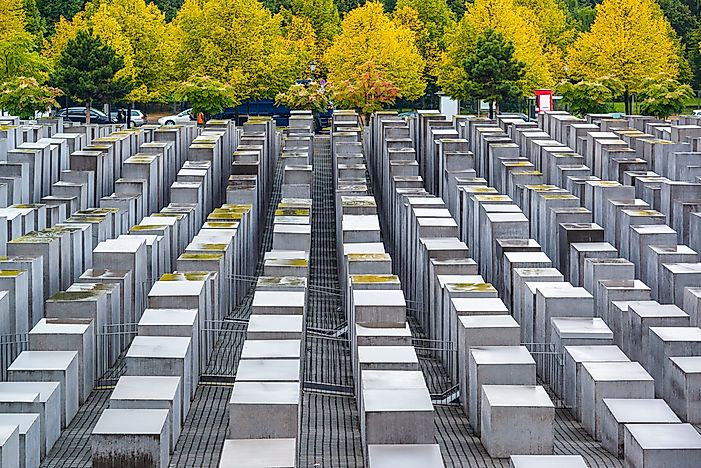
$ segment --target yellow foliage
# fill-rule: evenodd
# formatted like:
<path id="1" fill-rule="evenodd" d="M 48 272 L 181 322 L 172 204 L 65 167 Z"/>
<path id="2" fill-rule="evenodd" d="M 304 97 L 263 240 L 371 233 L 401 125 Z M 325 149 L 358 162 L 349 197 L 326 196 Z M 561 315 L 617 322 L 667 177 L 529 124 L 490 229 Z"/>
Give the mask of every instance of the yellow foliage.
<path id="1" fill-rule="evenodd" d="M 177 66 L 182 78 L 197 74 L 211 76 L 223 82 L 239 86 L 239 93 L 246 97 L 272 97 L 288 88 L 295 80 L 306 77 L 308 68 L 308 58 L 313 56 L 313 49 L 310 45 L 311 37 L 305 26 L 294 25 L 294 31 L 284 38 L 279 16 L 274 17 L 256 0 L 186 0 L 173 23 L 176 29 L 173 35 L 178 43 Z"/>
<path id="2" fill-rule="evenodd" d="M 485 29 L 490 28 L 500 33 L 515 46 L 514 57 L 526 64 L 525 74 L 521 87 L 524 93 L 531 93 L 534 89 L 551 87 L 563 77 L 564 65 L 562 48 L 574 37 L 574 30 L 569 26 L 566 14 L 555 0 L 475 0 L 475 2 L 467 5 L 467 10 L 449 47 L 461 47 L 455 43 L 455 38 L 467 34 L 479 34 Z"/>
<path id="3" fill-rule="evenodd" d="M 5 39 L 16 34 L 25 32 L 26 20 L 23 3 L 23 0 L 0 0 L 0 39 Z"/>
<path id="4" fill-rule="evenodd" d="M 349 12 L 342 23 L 342 32 L 324 55 L 324 61 L 329 71 L 329 82 L 338 83 L 346 81 L 355 82 L 359 80 L 363 70 L 369 63 L 387 81 L 397 88 L 397 97 L 407 99 L 417 99 L 423 94 L 426 84 L 423 78 L 424 62 L 415 43 L 414 33 L 409 29 L 391 20 L 384 12 L 382 4 L 377 2 L 370 2 Z"/>
<path id="5" fill-rule="evenodd" d="M 140 0 L 93 0 L 69 22 L 63 18 L 56 24 L 55 34 L 45 45 L 44 55 L 56 61 L 68 41 L 74 37 L 79 30 L 92 28 L 94 34 L 106 41 L 124 60 L 124 69 L 120 72 L 120 76 L 127 76 L 133 79 L 136 85 L 134 91 L 126 99 L 136 102 L 146 100 L 164 100 L 172 88 L 173 74 L 174 45 L 170 31 L 171 27 L 165 21 L 164 16 L 156 5 Z"/>
<path id="6" fill-rule="evenodd" d="M 655 0 L 604 0 L 596 9 L 596 18 L 589 32 L 581 34 L 570 49 L 568 61 L 569 71 L 573 77 L 594 80 L 606 75 L 619 79 L 629 92 L 639 92 L 645 79 L 676 78 L 679 72 L 679 56 L 675 33 Z"/>

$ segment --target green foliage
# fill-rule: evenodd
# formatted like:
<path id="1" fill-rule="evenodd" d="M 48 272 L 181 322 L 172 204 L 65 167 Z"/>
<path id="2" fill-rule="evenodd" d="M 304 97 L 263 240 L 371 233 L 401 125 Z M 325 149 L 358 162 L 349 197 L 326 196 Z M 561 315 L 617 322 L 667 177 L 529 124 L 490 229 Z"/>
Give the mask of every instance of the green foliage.
<path id="1" fill-rule="evenodd" d="M 56 99 L 63 94 L 61 90 L 41 84 L 33 77 L 17 77 L 0 84 L 0 108 L 7 110 L 12 115 L 17 115 L 23 119 L 30 119 L 34 118 L 37 111 L 46 111 L 51 109 L 60 107 Z"/>
<path id="2" fill-rule="evenodd" d="M 183 3 L 183 0 L 149 0 L 149 3 L 155 4 L 165 15 L 166 20 L 169 21 L 173 19 L 176 15 Z"/>
<path id="3" fill-rule="evenodd" d="M 439 84 L 445 93 L 454 98 L 465 101 L 473 99 L 480 99 L 499 104 L 507 99 L 521 96 L 519 81 L 523 78 L 525 65 L 514 57 L 514 48 L 513 44 L 505 40 L 503 36 L 491 29 L 486 29 L 476 39 L 465 55 L 459 60 L 465 79 L 453 80 L 451 76 L 439 76 Z M 490 115 L 492 110 L 490 106 Z"/>
<path id="4" fill-rule="evenodd" d="M 77 13 L 81 11 L 87 0 L 36 0 L 36 5 L 45 24 L 48 33 L 53 34 L 55 24 L 63 17 L 70 21 Z"/>
<path id="5" fill-rule="evenodd" d="M 241 100 L 237 94 L 233 86 L 219 81 L 209 76 L 194 76 L 189 80 L 180 84 L 175 90 L 174 95 L 176 100 L 189 103 L 192 107 L 194 116 L 202 112 L 209 115 L 220 113 L 225 109 L 240 104 Z"/>
<path id="6" fill-rule="evenodd" d="M 36 44 L 40 47 L 42 45 L 46 31 L 46 24 L 39 11 L 35 0 L 23 0 L 26 22 L 25 28 L 27 32 L 34 36 Z"/>
<path id="7" fill-rule="evenodd" d="M 345 80 L 331 84 L 334 102 L 338 107 L 355 109 L 367 120 L 368 116 L 374 112 L 382 109 L 384 105 L 393 104 L 398 96 L 399 88 L 391 81 L 386 78 L 385 72 L 372 62 L 368 62 L 359 67 L 359 75 L 353 79 Z"/>
<path id="8" fill-rule="evenodd" d="M 335 0 L 335 3 L 340 13 L 343 14 L 347 13 L 358 7 L 363 5 L 366 3 L 365 0 Z"/>
<path id="9" fill-rule="evenodd" d="M 40 81 L 45 81 L 48 75 L 49 66 L 48 61 L 41 56 L 36 50 L 36 45 L 34 37 L 30 33 L 22 32 L 5 39 L 0 39 L 0 82 L 8 80 L 18 76 L 27 76 L 36 78 Z"/>
<path id="10" fill-rule="evenodd" d="M 672 115 L 678 114 L 682 112 L 686 102 L 694 97 L 694 93 L 690 86 L 680 83 L 676 80 L 670 79 L 663 79 L 661 80 L 648 80 L 644 83 L 642 91 L 639 94 L 641 111 L 647 115 L 652 115 L 659 118 L 664 119 L 668 118 Z"/>
<path id="11" fill-rule="evenodd" d="M 325 89 L 317 82 L 315 81 L 308 84 L 294 84 L 284 93 L 279 93 L 276 97 L 276 104 L 298 110 L 310 110 L 318 112 L 324 112 L 330 107 L 330 101 Z"/>
<path id="12" fill-rule="evenodd" d="M 61 53 L 51 77 L 52 82 L 74 100 L 86 103 L 86 117 L 89 122 L 89 109 L 94 100 L 105 102 L 117 101 L 125 97 L 132 89 L 131 81 L 127 78 L 121 78 L 117 76 L 124 66 L 124 60 L 116 54 L 115 50 L 89 30 L 80 30 L 73 39 L 69 40 Z"/>
<path id="13" fill-rule="evenodd" d="M 562 96 L 562 103 L 568 106 L 569 110 L 574 114 L 579 116 L 583 116 L 589 113 L 603 113 L 608 111 L 608 103 L 621 95 L 624 91 L 622 83 L 617 79 L 608 77 L 604 77 L 599 80 L 593 81 L 581 81 L 574 83 L 567 81 L 561 82 L 556 88 L 556 92 Z"/>
<path id="14" fill-rule="evenodd" d="M 325 49 L 331 42 L 336 35 L 340 33 L 340 18 L 338 10 L 333 0 L 291 0 L 290 8 L 293 14 L 306 18 L 310 21 L 318 40 L 323 43 L 321 47 Z"/>

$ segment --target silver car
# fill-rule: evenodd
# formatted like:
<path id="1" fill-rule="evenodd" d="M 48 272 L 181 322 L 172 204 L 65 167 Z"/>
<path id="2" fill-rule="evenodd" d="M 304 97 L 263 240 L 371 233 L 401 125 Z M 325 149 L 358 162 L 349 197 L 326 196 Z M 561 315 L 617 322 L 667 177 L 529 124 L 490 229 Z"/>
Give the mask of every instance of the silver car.
<path id="1" fill-rule="evenodd" d="M 146 114 L 144 114 L 141 110 L 135 109 L 131 109 L 131 119 L 130 127 L 140 127 L 148 123 Z M 114 111 L 110 113 L 110 114 L 113 121 L 118 121 L 118 111 Z M 126 113 L 126 110 L 123 111 Z"/>

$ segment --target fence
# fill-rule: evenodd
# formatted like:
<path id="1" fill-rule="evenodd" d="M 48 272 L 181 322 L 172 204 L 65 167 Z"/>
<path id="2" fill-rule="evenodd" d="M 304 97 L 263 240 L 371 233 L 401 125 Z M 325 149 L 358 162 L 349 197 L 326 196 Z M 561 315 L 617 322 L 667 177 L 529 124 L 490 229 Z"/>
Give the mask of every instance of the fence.
<path id="1" fill-rule="evenodd" d="M 7 370 L 12 363 L 20 353 L 28 349 L 28 334 L 10 334 L 8 335 L 0 335 L 0 381 L 8 381 Z"/>
<path id="2" fill-rule="evenodd" d="M 247 320 L 207 320 L 200 330 L 198 348 L 199 355 L 200 383 L 222 383 L 233 384 L 236 370 L 246 336 Z"/>
<path id="3" fill-rule="evenodd" d="M 536 371 L 541 383 L 548 392 L 554 404 L 557 408 L 564 408 L 565 406 L 562 396 L 564 395 L 564 354 L 556 351 L 554 345 L 550 343 L 524 343 L 536 363 Z"/>
<path id="4" fill-rule="evenodd" d="M 95 359 L 94 367 L 95 387 L 101 387 L 116 385 L 117 381 L 126 371 L 126 364 L 124 358 L 124 354 L 129 347 L 134 337 L 137 335 L 138 327 L 138 323 L 128 323 L 124 324 L 111 324 L 102 326 L 100 330 L 97 331 L 94 352 Z"/>

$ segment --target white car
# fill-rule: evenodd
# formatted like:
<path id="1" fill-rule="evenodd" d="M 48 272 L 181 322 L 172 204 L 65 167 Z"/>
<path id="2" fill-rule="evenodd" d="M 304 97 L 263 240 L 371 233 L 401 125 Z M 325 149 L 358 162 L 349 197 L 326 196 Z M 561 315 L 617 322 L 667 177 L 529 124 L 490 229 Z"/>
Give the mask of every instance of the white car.
<path id="1" fill-rule="evenodd" d="M 176 115 L 166 116 L 158 119 L 158 123 L 161 125 L 173 125 L 190 122 L 194 120 L 192 113 L 192 108 L 185 110 Z"/>
<path id="2" fill-rule="evenodd" d="M 693 114 L 691 115 L 696 116 L 701 116 L 701 109 L 695 109 L 697 110 L 693 110 Z"/>

